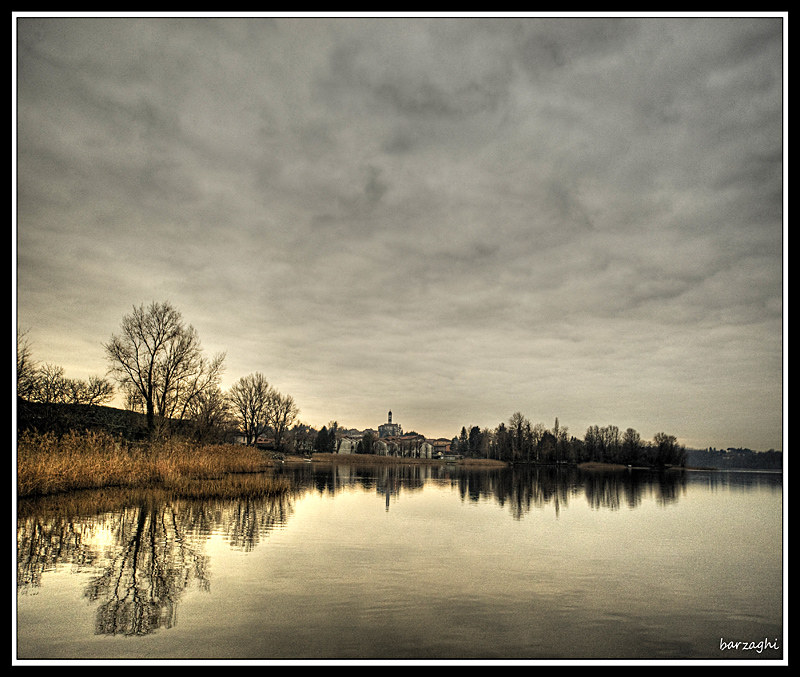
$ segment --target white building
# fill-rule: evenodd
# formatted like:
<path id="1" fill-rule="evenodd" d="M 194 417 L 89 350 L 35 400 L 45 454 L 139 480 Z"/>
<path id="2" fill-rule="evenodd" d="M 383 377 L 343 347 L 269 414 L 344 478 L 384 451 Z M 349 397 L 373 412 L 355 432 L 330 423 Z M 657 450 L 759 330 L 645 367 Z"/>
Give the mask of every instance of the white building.
<path id="1" fill-rule="evenodd" d="M 339 445 L 338 452 L 340 454 L 355 454 L 356 452 L 358 441 L 350 438 L 342 438 Z"/>
<path id="2" fill-rule="evenodd" d="M 379 438 L 392 437 L 399 437 L 403 435 L 402 428 L 399 423 L 392 423 L 392 413 L 390 409 L 388 413 L 388 422 L 380 425 L 378 428 L 378 434 Z"/>

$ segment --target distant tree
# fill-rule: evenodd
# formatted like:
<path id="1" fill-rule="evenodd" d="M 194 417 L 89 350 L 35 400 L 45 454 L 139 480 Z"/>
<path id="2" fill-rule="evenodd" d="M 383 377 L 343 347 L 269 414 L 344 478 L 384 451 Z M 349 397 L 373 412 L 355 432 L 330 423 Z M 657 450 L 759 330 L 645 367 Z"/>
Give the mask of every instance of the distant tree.
<path id="1" fill-rule="evenodd" d="M 508 461 L 512 460 L 512 450 L 511 435 L 504 422 L 500 422 L 495 431 L 496 458 L 504 461 Z"/>
<path id="2" fill-rule="evenodd" d="M 512 460 L 515 462 L 526 460 L 526 448 L 529 442 L 529 437 L 525 434 L 530 431 L 530 425 L 528 419 L 519 411 L 510 416 L 508 429 L 511 437 L 511 442 Z"/>
<path id="3" fill-rule="evenodd" d="M 105 404 L 113 398 L 114 394 L 114 388 L 112 383 L 105 379 L 97 376 L 90 376 L 87 381 L 79 379 L 67 379 L 67 384 L 68 400 L 73 403 L 94 406 Z"/>
<path id="4" fill-rule="evenodd" d="M 268 401 L 268 405 L 266 415 L 266 420 L 268 427 L 272 430 L 274 438 L 275 449 L 280 451 L 285 433 L 293 426 L 297 419 L 300 411 L 291 395 L 283 395 L 275 389 L 271 389 Z"/>
<path id="5" fill-rule="evenodd" d="M 327 426 L 324 426 L 318 431 L 314 445 L 314 453 L 333 453 L 330 434 Z"/>
<path id="6" fill-rule="evenodd" d="M 317 431 L 310 426 L 304 423 L 296 423 L 292 428 L 289 434 L 289 438 L 293 446 L 295 452 L 300 453 L 312 451 L 316 436 Z"/>
<path id="7" fill-rule="evenodd" d="M 104 404 L 113 398 L 115 388 L 109 381 L 98 376 L 92 376 L 87 380 L 66 378 L 63 367 L 47 363 L 41 366 L 33 360 L 32 352 L 23 332 L 17 332 L 17 387 L 19 411 L 18 426 L 29 427 L 56 432 L 60 434 L 72 429 L 82 429 L 89 425 L 94 425 L 98 419 L 96 414 L 91 416 L 92 423 L 88 423 L 87 412 L 65 405 L 79 405 L 91 407 Z"/>
<path id="8" fill-rule="evenodd" d="M 552 463 L 556 461 L 557 457 L 557 449 L 556 451 L 557 442 L 556 438 L 550 430 L 545 430 L 542 435 L 539 445 L 540 450 L 539 455 L 540 461 L 544 463 Z"/>
<path id="9" fill-rule="evenodd" d="M 458 443 L 456 453 L 466 456 L 469 454 L 469 439 L 466 427 L 462 427 L 462 429 L 458 439 Z"/>
<path id="10" fill-rule="evenodd" d="M 601 436 L 597 425 L 587 428 L 584 438 L 584 460 L 594 462 L 602 461 L 601 448 Z"/>
<path id="11" fill-rule="evenodd" d="M 556 462 L 567 461 L 569 442 L 568 428 L 560 425 L 557 417 L 556 417 L 553 430 L 552 431 L 554 449 L 553 450 Z"/>
<path id="12" fill-rule="evenodd" d="M 622 462 L 633 465 L 640 462 L 643 450 L 641 438 L 640 434 L 633 428 L 628 428 L 623 435 L 622 442 Z"/>
<path id="13" fill-rule="evenodd" d="M 653 449 L 656 465 L 666 465 L 681 466 L 685 465 L 687 454 L 685 447 L 678 444 L 676 437 L 659 431 L 654 437 L 653 442 Z"/>
<path id="14" fill-rule="evenodd" d="M 357 453 L 366 454 L 374 454 L 374 447 L 375 437 L 372 432 L 366 432 L 358 443 L 357 446 Z"/>
<path id="15" fill-rule="evenodd" d="M 541 443 L 546 431 L 544 424 L 540 422 L 531 427 L 530 438 L 530 442 L 532 458 L 532 461 L 537 462 L 540 460 Z"/>
<path id="16" fill-rule="evenodd" d="M 189 419 L 191 423 L 192 435 L 199 441 L 210 443 L 216 443 L 228 441 L 232 438 L 237 426 L 230 400 L 226 396 L 218 386 L 204 390 L 192 403 L 189 410 Z"/>
<path id="17" fill-rule="evenodd" d="M 255 444 L 268 425 L 267 412 L 272 394 L 272 389 L 263 374 L 255 372 L 241 378 L 232 385 L 227 394 L 227 399 L 233 412 L 234 417 L 244 437 L 247 445 Z"/>
<path id="18" fill-rule="evenodd" d="M 67 397 L 68 389 L 63 368 L 59 366 L 47 363 L 41 366 L 37 371 L 34 388 L 31 394 L 31 400 L 43 404 L 62 404 L 67 402 Z"/>
<path id="19" fill-rule="evenodd" d="M 570 436 L 568 456 L 568 460 L 574 464 L 583 460 L 583 441 L 575 436 Z"/>
<path id="20" fill-rule="evenodd" d="M 113 385 L 105 379 L 93 375 L 87 380 L 65 378 L 63 367 L 50 364 L 44 364 L 35 371 L 28 392 L 28 400 L 44 404 L 66 404 L 99 405 L 106 403 L 114 396 L 114 390 Z"/>
<path id="21" fill-rule="evenodd" d="M 493 433 L 488 427 L 484 427 L 481 431 L 480 440 L 480 445 L 478 450 L 478 454 L 480 457 L 489 458 L 490 448 L 492 444 Z"/>
<path id="22" fill-rule="evenodd" d="M 480 428 L 477 426 L 471 426 L 468 436 L 468 457 L 479 457 L 482 441 L 482 434 Z"/>
<path id="23" fill-rule="evenodd" d="M 16 370 L 17 388 L 17 396 L 29 401 L 36 385 L 38 366 L 33 357 L 31 345 L 27 338 L 27 331 L 17 330 Z"/>
<path id="24" fill-rule="evenodd" d="M 611 463 L 618 463 L 621 455 L 622 443 L 620 432 L 617 426 L 610 425 L 601 429 L 604 460 Z"/>
<path id="25" fill-rule="evenodd" d="M 341 441 L 338 437 L 338 430 L 339 426 L 337 421 L 330 421 L 328 427 L 328 438 L 327 445 L 328 453 L 338 453 L 339 447 Z"/>
<path id="26" fill-rule="evenodd" d="M 190 325 L 186 326 L 180 313 L 168 303 L 153 302 L 146 308 L 142 305 L 122 319 L 120 336 L 114 335 L 104 347 L 111 366 L 110 372 L 125 391 L 138 397 L 145 412 L 148 432 L 152 436 L 171 419 L 183 419 L 194 400 L 208 388 L 218 385 L 223 369 L 225 355 L 221 352 L 209 361 L 204 357 L 197 331 Z"/>

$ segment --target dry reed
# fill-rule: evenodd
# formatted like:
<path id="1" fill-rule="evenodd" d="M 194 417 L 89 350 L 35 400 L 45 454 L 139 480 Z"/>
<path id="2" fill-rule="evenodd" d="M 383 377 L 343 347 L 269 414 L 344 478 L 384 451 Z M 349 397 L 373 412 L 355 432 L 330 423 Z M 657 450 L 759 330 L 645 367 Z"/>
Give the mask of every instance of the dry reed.
<path id="1" fill-rule="evenodd" d="M 24 432 L 19 436 L 17 448 L 17 486 L 18 496 L 44 495 L 80 489 L 114 486 L 173 485 L 188 478 L 211 478 L 233 473 L 261 472 L 272 464 L 263 453 L 255 448 L 236 445 L 203 445 L 181 440 L 169 440 L 157 443 L 137 445 L 127 444 L 105 433 L 69 433 L 59 438 L 55 435 Z"/>

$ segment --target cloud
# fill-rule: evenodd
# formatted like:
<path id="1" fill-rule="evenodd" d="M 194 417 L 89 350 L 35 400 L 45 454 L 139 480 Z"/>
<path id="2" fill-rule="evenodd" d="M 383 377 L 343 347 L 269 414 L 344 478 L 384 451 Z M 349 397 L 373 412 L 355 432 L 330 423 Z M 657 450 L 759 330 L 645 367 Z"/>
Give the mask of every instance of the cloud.
<path id="1" fill-rule="evenodd" d="M 70 19 L 25 17 L 18 20 L 18 310 L 20 324 L 31 327 L 44 360 L 93 373 L 104 366 L 99 346 L 133 305 L 168 299 L 197 327 L 206 348 L 227 351 L 228 380 L 259 370 L 296 399 L 311 422 L 376 427 L 390 406 L 405 425 L 432 434 L 457 433 L 463 424 L 495 425 L 518 409 L 537 420 L 557 416 L 578 435 L 585 425 L 611 423 L 657 426 L 707 445 L 725 446 L 726 424 L 742 416 L 740 404 L 712 407 L 718 420 L 698 422 L 686 416 L 682 401 L 702 411 L 722 393 L 764 394 L 766 413 L 752 414 L 753 446 L 780 446 L 780 329 L 782 308 L 782 20 L 778 19 L 292 19 Z M 731 363 L 748 365 L 751 373 L 731 375 Z"/>

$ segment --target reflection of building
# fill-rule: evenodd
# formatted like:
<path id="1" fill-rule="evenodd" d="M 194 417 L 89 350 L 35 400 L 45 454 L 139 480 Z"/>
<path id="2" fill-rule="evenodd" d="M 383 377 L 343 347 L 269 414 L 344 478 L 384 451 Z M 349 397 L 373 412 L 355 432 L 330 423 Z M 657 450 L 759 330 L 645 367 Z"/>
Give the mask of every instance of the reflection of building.
<path id="1" fill-rule="evenodd" d="M 403 434 L 402 427 L 397 423 L 392 423 L 392 414 L 391 409 L 388 413 L 388 422 L 378 426 L 378 436 L 381 438 L 387 437 L 402 436 Z"/>

